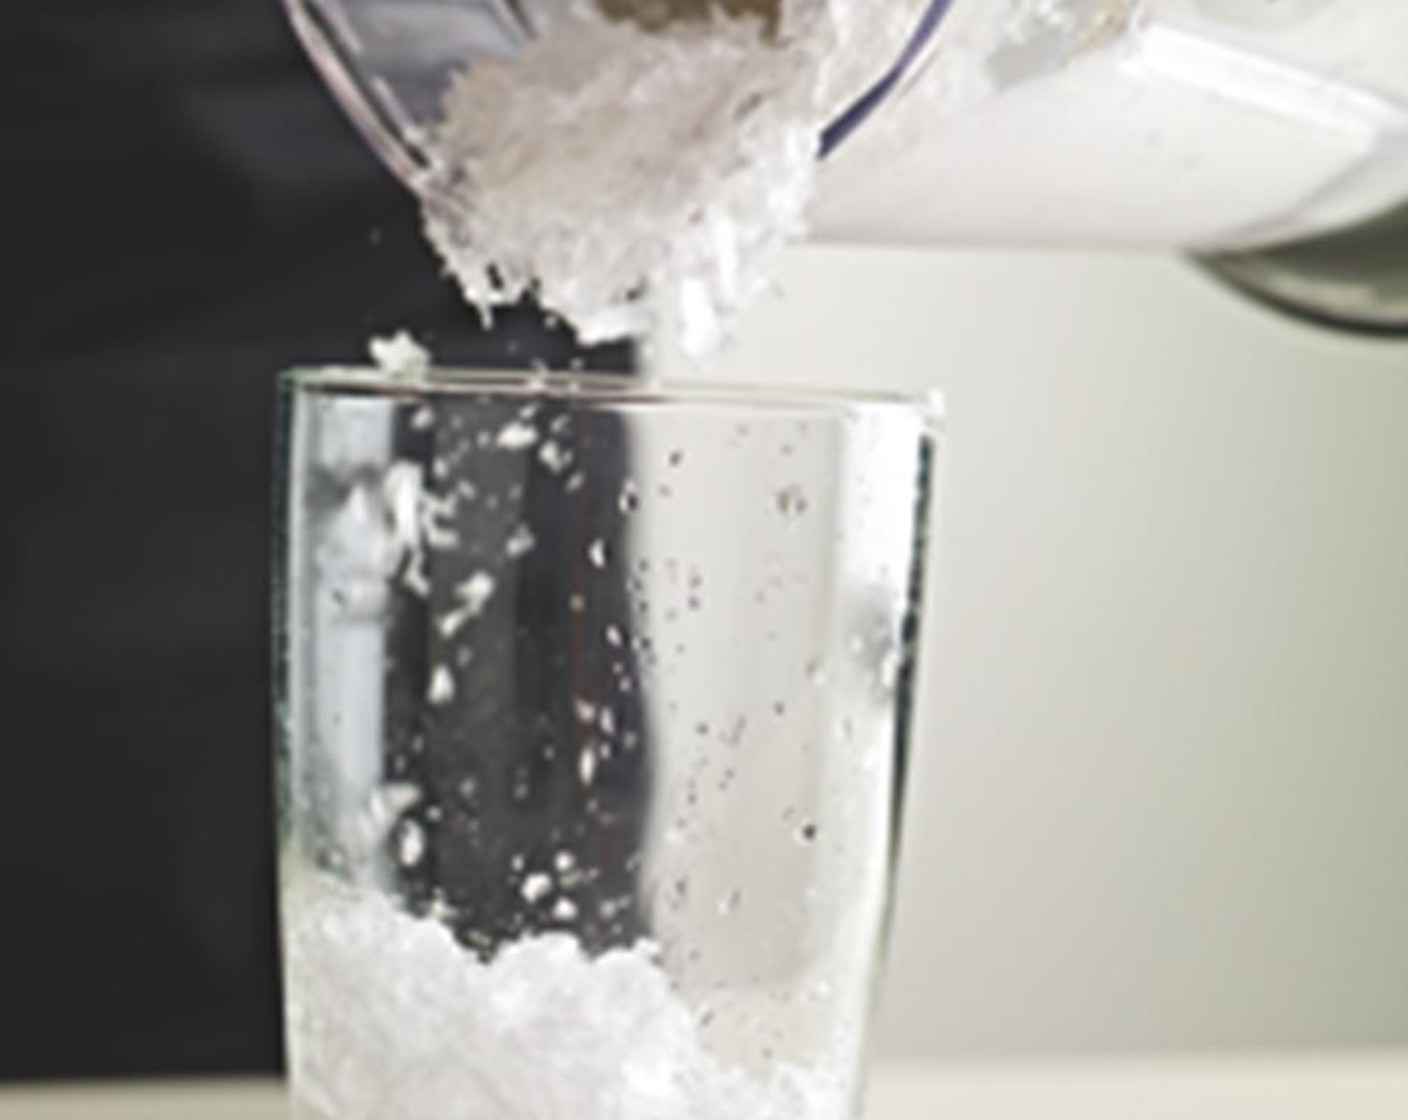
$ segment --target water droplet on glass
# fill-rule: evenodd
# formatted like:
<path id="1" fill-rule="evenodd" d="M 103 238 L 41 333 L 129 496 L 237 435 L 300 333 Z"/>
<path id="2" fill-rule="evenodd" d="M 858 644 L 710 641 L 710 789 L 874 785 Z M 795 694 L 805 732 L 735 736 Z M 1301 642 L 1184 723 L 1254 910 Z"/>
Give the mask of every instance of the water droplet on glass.
<path id="1" fill-rule="evenodd" d="M 581 613 L 585 608 L 585 597 L 579 593 L 573 593 L 568 597 L 569 609 L 574 613 Z"/>
<path id="2" fill-rule="evenodd" d="M 818 828 L 813 822 L 805 822 L 797 830 L 796 835 L 798 842 L 805 844 L 810 844 L 816 840 L 818 833 Z"/>
<path id="3" fill-rule="evenodd" d="M 554 867 L 560 873 L 564 873 L 571 870 L 575 866 L 576 858 L 571 851 L 564 849 L 557 852 L 554 858 Z"/>
<path id="4" fill-rule="evenodd" d="M 423 828 L 416 821 L 405 820 L 398 827 L 396 845 L 396 858 L 402 867 L 411 867 L 419 863 L 424 856 L 426 848 L 426 840 Z"/>
<path id="5" fill-rule="evenodd" d="M 449 668 L 444 665 L 438 665 L 433 671 L 427 692 L 427 701 L 433 705 L 442 705 L 452 701 L 454 694 L 454 680 Z"/>
<path id="6" fill-rule="evenodd" d="M 681 908 L 687 903 L 689 894 L 689 880 L 682 876 L 673 881 L 667 889 L 667 899 L 670 905 L 675 908 Z"/>
<path id="7" fill-rule="evenodd" d="M 475 572 L 471 577 L 455 587 L 455 594 L 465 606 L 465 610 L 469 611 L 470 617 L 474 617 L 482 611 L 489 598 L 494 592 L 494 578 L 487 572 Z"/>
<path id="8" fill-rule="evenodd" d="M 543 872 L 533 872 L 524 878 L 520 891 L 522 898 L 527 902 L 532 904 L 542 900 L 552 892 L 553 882 L 552 877 Z"/>
<path id="9" fill-rule="evenodd" d="M 446 612 L 439 621 L 438 627 L 443 637 L 452 637 L 468 619 L 477 618 L 493 593 L 496 584 L 492 575 L 480 570 L 455 587 L 454 592 L 462 605 L 460 609 Z"/>
<path id="10" fill-rule="evenodd" d="M 618 508 L 624 515 L 633 512 L 639 507 L 639 495 L 634 482 L 627 480 L 622 487 L 618 499 Z"/>
<path id="11" fill-rule="evenodd" d="M 898 649 L 890 649 L 883 655 L 877 670 L 878 683 L 884 692 L 893 692 L 897 686 L 903 664 L 903 657 Z"/>
<path id="12" fill-rule="evenodd" d="M 539 438 L 536 429 L 520 420 L 515 419 L 504 425 L 499 431 L 495 440 L 496 447 L 506 450 L 521 450 L 535 444 Z"/>
<path id="13" fill-rule="evenodd" d="M 736 910 L 741 900 L 741 891 L 735 888 L 722 898 L 720 900 L 718 904 L 718 910 L 721 915 L 727 915 Z"/>
<path id="14" fill-rule="evenodd" d="M 572 457 L 571 452 L 555 441 L 550 439 L 539 445 L 538 458 L 545 468 L 555 474 L 560 474 L 570 463 Z"/>
<path id="15" fill-rule="evenodd" d="M 800 485 L 791 484 L 778 491 L 776 497 L 777 508 L 783 517 L 792 518 L 799 516 L 808 509 L 808 501 L 804 492 Z"/>
<path id="16" fill-rule="evenodd" d="M 667 455 L 667 462 L 670 467 L 678 467 L 684 462 L 684 452 L 680 449 L 674 449 Z"/>
<path id="17" fill-rule="evenodd" d="M 564 485 L 564 491 L 571 494 L 581 488 L 585 480 L 585 474 L 581 471 L 577 471 L 568 477 Z"/>
<path id="18" fill-rule="evenodd" d="M 551 912 L 553 918 L 559 921 L 568 922 L 575 920 L 578 915 L 577 905 L 570 899 L 562 897 L 555 902 Z"/>
<path id="19" fill-rule="evenodd" d="M 589 786 L 593 783 L 597 766 L 597 756 L 594 744 L 590 743 L 582 748 L 578 762 L 578 773 L 582 785 Z"/>
<path id="20" fill-rule="evenodd" d="M 601 538 L 597 538 L 589 544 L 587 551 L 587 557 L 592 566 L 598 569 L 604 568 L 607 563 L 607 550 L 605 541 Z"/>
<path id="21" fill-rule="evenodd" d="M 620 628 L 613 624 L 608 624 L 604 629 L 604 637 L 607 644 L 615 648 L 621 648 L 624 643 L 624 636 Z"/>
<path id="22" fill-rule="evenodd" d="M 513 532 L 505 542 L 505 553 L 511 559 L 517 559 L 531 551 L 536 544 L 536 540 L 531 530 L 527 525 L 520 524 Z"/>

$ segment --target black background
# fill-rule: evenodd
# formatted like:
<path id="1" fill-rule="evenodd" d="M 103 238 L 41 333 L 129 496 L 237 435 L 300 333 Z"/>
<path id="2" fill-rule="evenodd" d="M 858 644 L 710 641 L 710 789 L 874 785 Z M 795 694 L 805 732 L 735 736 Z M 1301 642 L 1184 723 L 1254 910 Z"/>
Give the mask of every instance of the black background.
<path id="1" fill-rule="evenodd" d="M 446 359 L 482 363 L 562 362 L 572 345 L 527 309 L 504 316 L 491 334 L 460 303 L 420 236 L 415 207 L 345 122 L 294 43 L 275 0 L 10 0 L 0 11 L 0 204 L 5 313 L 0 338 L 0 903 L 0 1078 L 276 1070 L 280 1062 L 269 797 L 268 582 L 274 376 L 292 363 L 362 359 L 370 334 L 409 327 Z M 620 366 L 623 353 L 596 356 Z"/>

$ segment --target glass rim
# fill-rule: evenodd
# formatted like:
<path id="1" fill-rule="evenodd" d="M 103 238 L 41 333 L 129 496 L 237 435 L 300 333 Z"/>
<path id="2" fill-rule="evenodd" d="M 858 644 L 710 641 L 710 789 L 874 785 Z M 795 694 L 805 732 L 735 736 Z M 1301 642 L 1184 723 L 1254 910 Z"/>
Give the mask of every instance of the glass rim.
<path id="1" fill-rule="evenodd" d="M 830 412 L 896 412 L 925 417 L 931 425 L 940 426 L 946 417 L 945 399 L 941 391 L 909 392 L 897 390 L 719 380 L 650 381 L 635 375 L 591 371 L 551 372 L 490 367 L 435 366 L 413 373 L 390 372 L 374 365 L 298 365 L 285 370 L 278 379 L 285 390 L 341 392 L 350 395 L 404 395 L 415 398 L 486 394 L 505 397 L 546 398 L 623 407 L 743 407 L 782 411 L 795 410 Z"/>

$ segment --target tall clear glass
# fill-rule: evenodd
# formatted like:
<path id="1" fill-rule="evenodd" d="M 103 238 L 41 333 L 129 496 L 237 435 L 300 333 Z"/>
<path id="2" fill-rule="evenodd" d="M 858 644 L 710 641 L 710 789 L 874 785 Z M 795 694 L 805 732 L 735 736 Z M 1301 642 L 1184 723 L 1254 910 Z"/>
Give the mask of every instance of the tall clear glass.
<path id="1" fill-rule="evenodd" d="M 853 1115 L 859 1094 L 866 1022 L 883 942 L 910 719 L 935 419 L 930 405 L 902 398 L 700 387 L 657 389 L 607 378 L 578 381 L 441 371 L 405 379 L 365 370 L 325 369 L 290 373 L 282 387 L 282 540 L 279 571 L 279 829 L 288 1047 L 295 1116 L 307 1120 L 834 1120 Z"/>

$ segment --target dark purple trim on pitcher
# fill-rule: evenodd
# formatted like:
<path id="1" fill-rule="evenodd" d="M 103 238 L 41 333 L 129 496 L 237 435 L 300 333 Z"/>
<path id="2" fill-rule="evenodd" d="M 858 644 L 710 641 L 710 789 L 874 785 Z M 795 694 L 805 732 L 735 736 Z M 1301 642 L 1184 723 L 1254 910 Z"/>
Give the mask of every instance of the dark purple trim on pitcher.
<path id="1" fill-rule="evenodd" d="M 863 122 L 867 119 L 905 77 L 928 45 L 952 7 L 953 0 L 931 0 L 900 56 L 889 70 L 823 130 L 820 140 L 819 157 L 824 159 Z"/>

